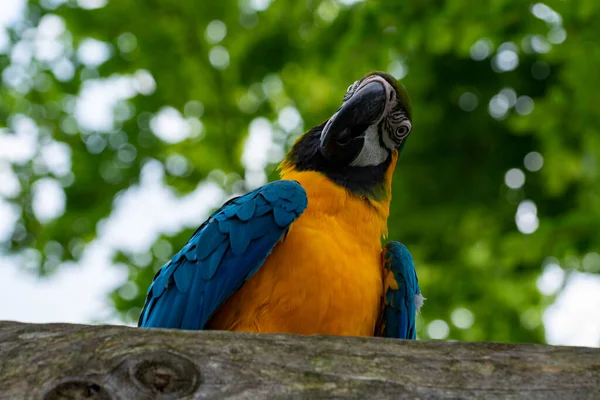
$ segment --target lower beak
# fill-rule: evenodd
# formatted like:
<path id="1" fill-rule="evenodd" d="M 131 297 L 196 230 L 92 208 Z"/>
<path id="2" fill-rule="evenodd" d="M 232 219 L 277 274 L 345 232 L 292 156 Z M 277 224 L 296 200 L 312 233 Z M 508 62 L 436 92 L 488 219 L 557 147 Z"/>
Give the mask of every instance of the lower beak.
<path id="1" fill-rule="evenodd" d="M 386 103 L 386 92 L 382 83 L 375 81 L 367 84 L 358 90 L 329 120 L 322 131 L 320 145 L 322 153 L 327 159 L 349 163 L 357 156 L 363 146 L 364 134 L 367 128 L 378 120 L 384 111 Z"/>

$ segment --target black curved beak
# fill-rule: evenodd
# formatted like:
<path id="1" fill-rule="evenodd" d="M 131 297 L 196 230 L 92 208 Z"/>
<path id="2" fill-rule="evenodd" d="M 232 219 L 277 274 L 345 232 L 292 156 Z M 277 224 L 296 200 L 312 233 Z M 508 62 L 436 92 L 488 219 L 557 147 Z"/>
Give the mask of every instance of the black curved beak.
<path id="1" fill-rule="evenodd" d="M 348 163 L 358 156 L 362 148 L 366 129 L 380 118 L 385 109 L 386 101 L 386 92 L 382 83 L 375 81 L 367 84 L 358 90 L 349 100 L 344 103 L 337 113 L 332 116 L 325 126 L 322 132 L 320 146 L 322 154 L 329 160 Z"/>

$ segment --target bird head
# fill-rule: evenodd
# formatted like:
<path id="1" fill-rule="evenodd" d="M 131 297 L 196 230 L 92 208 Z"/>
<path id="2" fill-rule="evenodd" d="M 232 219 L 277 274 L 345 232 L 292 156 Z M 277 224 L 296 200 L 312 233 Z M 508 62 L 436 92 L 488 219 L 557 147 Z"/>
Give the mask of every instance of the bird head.
<path id="1" fill-rule="evenodd" d="M 379 165 L 387 160 L 389 155 L 401 147 L 412 130 L 410 101 L 404 87 L 388 74 L 378 72 L 370 74 L 349 86 L 339 109 L 325 124 L 320 137 L 320 151 L 324 157 L 332 163 L 343 164 L 350 166 L 362 167 Z"/>
<path id="2" fill-rule="evenodd" d="M 368 195 L 376 192 L 383 183 L 389 168 L 393 167 L 392 158 L 401 151 L 412 128 L 411 119 L 411 104 L 405 88 L 394 78 L 388 74 L 380 72 L 373 72 L 350 85 L 343 98 L 341 106 L 330 118 L 320 125 L 308 131 L 297 140 L 282 164 L 282 170 L 293 169 L 301 171 L 310 170 L 321 172 L 336 182 L 361 195 Z"/>

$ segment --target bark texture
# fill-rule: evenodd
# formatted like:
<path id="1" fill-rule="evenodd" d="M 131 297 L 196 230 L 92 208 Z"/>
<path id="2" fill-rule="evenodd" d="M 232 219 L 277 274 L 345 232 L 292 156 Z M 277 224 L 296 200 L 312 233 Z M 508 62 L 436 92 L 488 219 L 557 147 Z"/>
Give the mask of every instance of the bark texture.
<path id="1" fill-rule="evenodd" d="M 14 322 L 0 322 L 0 399 L 193 399 L 216 398 L 254 399 L 265 398 L 315 398 L 471 399 L 600 399 L 600 353 L 598 349 L 488 343 L 468 343 L 433 341 L 405 341 L 374 338 L 241 334 L 212 331 L 198 332 L 142 329 L 117 326 L 96 326 L 61 324 L 26 324 Z"/>

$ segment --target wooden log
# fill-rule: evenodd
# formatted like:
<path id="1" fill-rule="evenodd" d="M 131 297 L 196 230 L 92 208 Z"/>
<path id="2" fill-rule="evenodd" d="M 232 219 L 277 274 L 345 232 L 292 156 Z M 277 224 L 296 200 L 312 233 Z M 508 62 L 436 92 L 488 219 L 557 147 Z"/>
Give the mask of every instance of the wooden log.
<path id="1" fill-rule="evenodd" d="M 524 344 L 468 343 L 440 341 L 406 341 L 375 338 L 247 334 L 213 331 L 198 332 L 134 328 L 119 326 L 98 326 L 63 324 L 26 324 L 14 322 L 0 322 L 0 399 L 197 399 L 212 398 L 259 399 L 265 398 L 470 399 L 600 399 L 600 350 L 580 347 L 560 347 Z"/>

